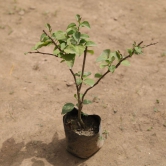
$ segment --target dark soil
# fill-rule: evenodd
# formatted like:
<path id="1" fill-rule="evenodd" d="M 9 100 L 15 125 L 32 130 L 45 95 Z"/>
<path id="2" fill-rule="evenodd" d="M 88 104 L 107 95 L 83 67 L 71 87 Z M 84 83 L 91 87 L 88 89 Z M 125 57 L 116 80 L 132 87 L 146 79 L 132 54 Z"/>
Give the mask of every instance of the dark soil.
<path id="1" fill-rule="evenodd" d="M 96 115 L 83 115 L 82 113 L 82 119 L 84 123 L 85 127 L 86 128 L 81 127 L 80 123 L 77 117 L 77 111 L 75 108 L 74 113 L 73 112 L 68 114 L 66 120 L 65 119 L 65 124 L 69 130 L 71 130 L 80 135 L 91 136 L 97 133 L 98 133 L 99 129 L 99 122 L 100 124 L 99 117 Z"/>

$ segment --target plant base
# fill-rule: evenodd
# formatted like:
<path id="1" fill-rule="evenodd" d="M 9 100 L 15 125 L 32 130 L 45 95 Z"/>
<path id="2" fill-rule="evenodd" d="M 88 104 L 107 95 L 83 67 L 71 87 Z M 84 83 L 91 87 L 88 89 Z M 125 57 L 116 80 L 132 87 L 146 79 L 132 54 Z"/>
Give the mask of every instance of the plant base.
<path id="1" fill-rule="evenodd" d="M 85 129 L 82 129 L 80 126 L 78 122 L 77 115 L 78 110 L 74 108 L 72 111 L 63 116 L 63 122 L 65 131 L 67 146 L 67 151 L 78 157 L 83 158 L 87 158 L 91 156 L 99 150 L 102 146 L 104 142 L 102 135 L 101 126 L 101 118 L 97 115 L 90 115 L 86 116 L 82 115 L 82 119 L 85 124 Z"/>

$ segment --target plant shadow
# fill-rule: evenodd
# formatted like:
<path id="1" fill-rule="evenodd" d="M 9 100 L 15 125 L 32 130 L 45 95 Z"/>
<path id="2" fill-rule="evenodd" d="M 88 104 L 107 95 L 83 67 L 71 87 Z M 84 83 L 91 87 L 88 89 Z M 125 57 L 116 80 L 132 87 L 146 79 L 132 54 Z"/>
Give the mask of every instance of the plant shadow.
<path id="1" fill-rule="evenodd" d="M 65 165 L 72 166 L 76 165 L 74 166 L 80 165 L 78 164 L 84 165 L 84 161 L 87 161 L 84 159 L 80 159 L 72 155 L 66 151 L 66 144 L 65 139 L 60 140 L 59 141 L 58 136 L 56 132 L 53 137 L 51 142 L 47 144 L 41 141 L 31 141 L 26 144 L 24 142 L 16 143 L 13 137 L 6 140 L 3 144 L 1 149 L 0 150 L 0 166 L 21 166 L 21 165 L 26 159 L 30 159 L 29 163 L 32 163 L 32 166 L 47 166 L 48 164 L 45 165 L 45 163 L 49 163 L 49 165 L 53 166 L 58 166 L 56 165 L 63 166 L 67 166 Z"/>

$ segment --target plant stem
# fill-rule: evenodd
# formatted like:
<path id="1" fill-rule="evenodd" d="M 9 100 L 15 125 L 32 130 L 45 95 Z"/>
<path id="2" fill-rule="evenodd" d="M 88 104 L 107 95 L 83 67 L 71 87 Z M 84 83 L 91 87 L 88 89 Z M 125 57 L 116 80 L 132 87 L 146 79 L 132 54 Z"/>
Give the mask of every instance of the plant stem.
<path id="1" fill-rule="evenodd" d="M 82 83 L 78 86 L 76 82 L 76 78 L 73 71 L 72 70 L 71 68 L 70 71 L 72 74 L 73 75 L 76 86 L 77 94 L 78 108 L 78 119 L 82 127 L 85 128 L 84 122 L 83 122 L 81 117 L 81 113 L 83 106 L 83 101 L 80 97 L 80 93 L 82 85 Z M 86 57 L 87 53 L 87 46 L 84 51 L 83 65 L 82 66 L 81 79 L 83 82 L 83 76 L 85 68 Z"/>
<path id="2" fill-rule="evenodd" d="M 83 122 L 81 117 L 81 113 L 83 106 L 83 101 L 80 97 L 80 93 L 82 85 L 82 81 L 81 84 L 79 86 L 77 92 L 78 90 L 78 96 L 77 94 L 78 98 L 78 119 L 81 124 L 81 125 L 84 129 L 85 126 Z M 83 78 L 85 67 L 86 58 L 87 52 L 87 46 L 84 51 L 83 65 L 82 66 L 81 79 L 83 82 Z"/>
<path id="3" fill-rule="evenodd" d="M 81 117 L 82 103 L 80 97 L 80 91 L 78 86 L 76 82 L 76 78 L 74 73 L 72 69 L 69 69 L 71 73 L 73 76 L 75 82 L 77 93 L 78 109 L 78 120 L 83 128 L 85 127 L 85 126 L 83 122 Z"/>
<path id="4" fill-rule="evenodd" d="M 81 79 L 83 82 L 83 77 L 85 66 L 86 59 L 87 51 L 87 46 L 84 51 L 84 55 L 82 69 L 81 75 Z M 82 84 L 83 83 L 81 83 L 79 87 L 79 92 L 81 90 Z"/>

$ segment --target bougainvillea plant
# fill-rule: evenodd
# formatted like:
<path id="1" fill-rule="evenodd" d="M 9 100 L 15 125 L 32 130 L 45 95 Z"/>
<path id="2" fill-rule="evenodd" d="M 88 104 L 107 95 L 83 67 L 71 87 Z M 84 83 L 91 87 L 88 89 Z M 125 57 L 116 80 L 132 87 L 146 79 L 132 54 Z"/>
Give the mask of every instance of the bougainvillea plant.
<path id="1" fill-rule="evenodd" d="M 76 100 L 76 104 L 71 103 L 67 103 L 63 106 L 62 111 L 62 115 L 72 111 L 76 106 L 78 111 L 78 120 L 81 126 L 85 128 L 84 123 L 81 117 L 82 112 L 84 104 L 92 103 L 91 101 L 86 99 L 85 97 L 90 90 L 99 84 L 102 79 L 109 73 L 114 73 L 118 67 L 122 64 L 127 66 L 129 63 L 128 59 L 134 55 L 138 55 L 143 53 L 143 49 L 149 46 L 157 44 L 152 42 L 151 44 L 142 46 L 143 41 L 138 43 L 134 42 L 131 48 L 127 49 L 128 55 L 124 56 L 119 50 L 115 51 L 111 51 L 110 49 L 105 49 L 99 56 L 95 61 L 100 63 L 100 68 L 105 68 L 106 70 L 104 74 L 98 73 L 94 73 L 94 79 L 89 77 L 92 73 L 89 71 L 85 71 L 86 58 L 88 54 L 94 54 L 93 47 L 96 46 L 95 42 L 91 41 L 89 35 L 81 32 L 81 28 L 90 28 L 89 22 L 82 20 L 81 16 L 77 14 L 76 17 L 76 23 L 70 23 L 64 31 L 63 30 L 53 31 L 50 24 L 46 24 L 47 32 L 44 30 L 40 37 L 40 40 L 33 48 L 34 51 L 27 52 L 30 53 L 36 53 L 49 55 L 54 56 L 61 59 L 61 63 L 64 62 L 66 63 L 73 77 L 76 89 L 74 96 Z M 75 73 L 72 68 L 73 68 L 76 58 L 82 56 L 83 56 L 83 60 L 81 68 Z M 47 53 L 39 51 L 40 48 L 44 47 L 53 45 L 52 53 Z M 84 84 L 88 85 L 88 88 L 82 92 L 82 87 Z"/>

